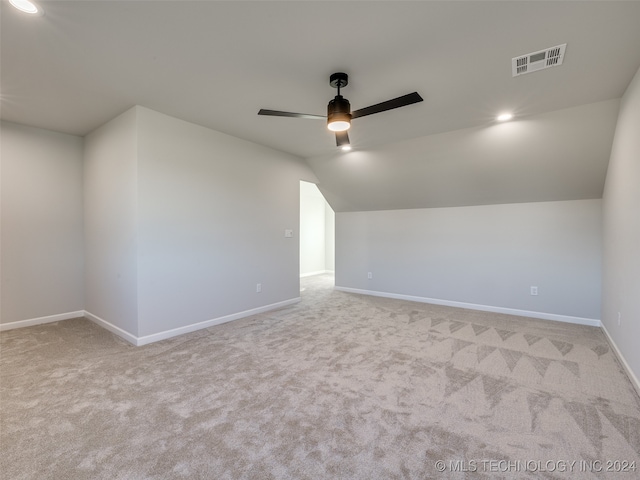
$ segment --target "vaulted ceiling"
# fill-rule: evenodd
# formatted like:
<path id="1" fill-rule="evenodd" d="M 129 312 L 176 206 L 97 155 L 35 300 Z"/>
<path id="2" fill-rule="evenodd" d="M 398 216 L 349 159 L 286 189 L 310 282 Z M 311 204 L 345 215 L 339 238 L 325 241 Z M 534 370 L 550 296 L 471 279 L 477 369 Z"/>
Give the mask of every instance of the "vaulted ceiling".
<path id="1" fill-rule="evenodd" d="M 617 102 L 640 65 L 640 1 L 485 2 L 321 1 L 233 1 L 44 1 L 45 16 L 27 18 L 3 0 L 1 16 L 1 116 L 5 120 L 82 136 L 136 104 L 307 159 L 320 181 L 320 188 L 336 211 L 463 205 L 588 198 L 601 196 L 617 113 Z M 350 83 L 342 92 L 356 109 L 417 90 L 425 98 L 422 103 L 355 120 L 349 133 L 354 151 L 338 154 L 333 136 L 322 121 L 257 116 L 260 108 L 324 115 L 335 90 L 329 86 L 329 74 L 338 71 L 349 73 Z M 511 58 L 564 43 L 568 44 L 563 66 L 513 78 L 511 74 Z M 494 115 L 507 109 L 516 115 L 509 124 L 495 124 Z"/>

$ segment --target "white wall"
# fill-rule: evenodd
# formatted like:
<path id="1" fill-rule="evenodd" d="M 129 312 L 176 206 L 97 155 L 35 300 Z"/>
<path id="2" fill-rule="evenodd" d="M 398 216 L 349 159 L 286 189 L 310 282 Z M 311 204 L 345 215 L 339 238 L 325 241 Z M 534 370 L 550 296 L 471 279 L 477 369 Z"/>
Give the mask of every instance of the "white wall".
<path id="1" fill-rule="evenodd" d="M 0 322 L 5 324 L 82 311 L 83 305 L 82 157 L 83 138 L 5 122 L 0 126 L 1 144 L 0 154 L 1 168 L 1 240 L 0 244 L 1 280 L 1 305 Z"/>
<path id="2" fill-rule="evenodd" d="M 301 159 L 136 106 L 91 133 L 84 139 L 6 123 L 2 125 L 2 322 L 41 320 L 51 321 L 73 310 L 78 315 L 85 311 L 90 318 L 135 343 L 144 343 L 204 326 L 198 323 L 233 319 L 256 310 L 265 309 L 299 299 L 299 238 L 300 180 L 318 181 Z M 294 238 L 284 238 L 285 228 L 294 230 Z M 262 292 L 256 293 L 256 283 L 262 284 Z"/>
<path id="3" fill-rule="evenodd" d="M 602 320 L 606 329 L 616 344 L 636 378 L 636 386 L 640 388 L 640 350 L 639 346 L 640 338 L 640 71 L 639 69 L 622 99 L 603 196 L 603 299 Z M 618 312 L 620 312 L 620 323 L 618 326 Z"/>
<path id="4" fill-rule="evenodd" d="M 138 280 L 137 257 L 138 253 L 137 174 L 137 151 L 136 108 L 132 108 L 91 133 L 85 139 L 84 199 L 85 237 L 85 311 L 134 336 L 138 336 Z"/>
<path id="5" fill-rule="evenodd" d="M 310 169 L 298 158 L 137 106 L 138 117 L 139 255 L 138 259 L 139 335 L 145 336 L 299 298 L 299 180 L 317 181 Z M 294 238 L 284 238 L 285 228 L 294 230 Z M 262 293 L 256 293 L 256 283 L 262 284 Z"/>
<path id="6" fill-rule="evenodd" d="M 336 286 L 508 309 L 596 320 L 600 318 L 601 258 L 601 200 L 580 200 L 574 201 L 368 212 L 336 213 Z M 530 286 L 538 286 L 539 296 L 530 296 Z M 367 280 L 367 272 L 372 272 L 373 279 Z"/>
<path id="7" fill-rule="evenodd" d="M 325 201 L 325 270 L 331 272 L 335 272 L 335 213 L 329 204 Z"/>
<path id="8" fill-rule="evenodd" d="M 304 276 L 327 272 L 335 270 L 334 255 L 334 213 L 315 184 L 302 181 L 300 185 L 300 275 Z"/>

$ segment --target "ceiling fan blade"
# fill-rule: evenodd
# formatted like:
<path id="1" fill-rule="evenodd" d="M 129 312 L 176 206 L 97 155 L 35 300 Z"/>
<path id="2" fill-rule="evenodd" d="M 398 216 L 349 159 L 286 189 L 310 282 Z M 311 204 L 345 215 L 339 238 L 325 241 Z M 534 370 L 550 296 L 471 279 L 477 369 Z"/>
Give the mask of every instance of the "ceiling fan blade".
<path id="1" fill-rule="evenodd" d="M 344 145 L 350 145 L 350 142 L 348 134 L 346 130 L 345 131 L 339 132 L 335 132 L 337 146 L 340 147 Z"/>
<path id="2" fill-rule="evenodd" d="M 367 107 L 352 112 L 352 118 L 356 118 L 378 113 L 401 107 L 409 105 L 423 101 L 422 97 L 416 92 L 414 92 L 409 94 Z"/>
<path id="3" fill-rule="evenodd" d="M 326 120 L 326 116 L 315 115 L 298 113 L 279 111 L 263 109 L 259 109 L 258 115 L 276 116 L 285 117 L 301 118 L 312 119 L 319 119 Z"/>

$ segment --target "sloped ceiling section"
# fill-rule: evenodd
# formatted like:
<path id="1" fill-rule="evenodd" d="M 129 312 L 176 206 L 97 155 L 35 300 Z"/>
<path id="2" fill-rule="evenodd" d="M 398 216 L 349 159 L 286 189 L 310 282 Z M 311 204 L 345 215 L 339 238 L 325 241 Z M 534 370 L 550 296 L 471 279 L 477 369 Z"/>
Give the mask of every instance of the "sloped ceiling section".
<path id="1" fill-rule="evenodd" d="M 336 155 L 311 158 L 307 160 L 319 179 L 319 188 L 335 212 L 424 208 L 601 198 L 617 117 L 619 100 L 610 100 L 528 117 L 514 121 L 417 138 L 369 150 L 359 150 Z"/>

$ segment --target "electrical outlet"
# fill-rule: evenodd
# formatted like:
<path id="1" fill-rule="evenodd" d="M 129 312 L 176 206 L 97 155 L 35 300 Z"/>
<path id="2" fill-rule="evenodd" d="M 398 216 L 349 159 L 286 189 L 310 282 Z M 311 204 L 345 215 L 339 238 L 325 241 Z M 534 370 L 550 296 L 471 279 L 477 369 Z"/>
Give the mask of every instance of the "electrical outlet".
<path id="1" fill-rule="evenodd" d="M 367 274 L 367 278 L 370 279 L 372 279 L 372 272 L 368 272 Z"/>
<path id="2" fill-rule="evenodd" d="M 256 293 L 260 293 L 262 291 L 262 287 L 261 283 L 257 283 L 256 286 Z"/>
<path id="3" fill-rule="evenodd" d="M 530 289 L 530 294 L 533 296 L 537 296 L 538 294 L 538 287 L 536 286 L 531 286 Z"/>

